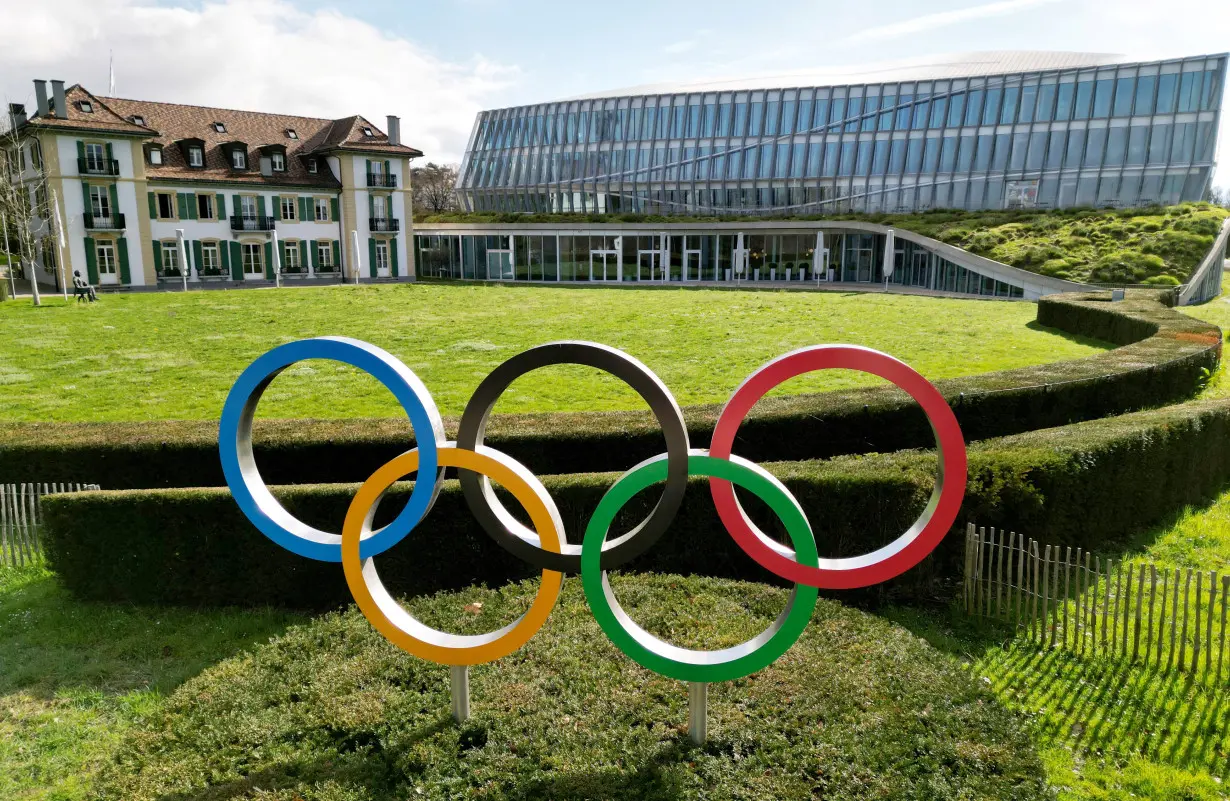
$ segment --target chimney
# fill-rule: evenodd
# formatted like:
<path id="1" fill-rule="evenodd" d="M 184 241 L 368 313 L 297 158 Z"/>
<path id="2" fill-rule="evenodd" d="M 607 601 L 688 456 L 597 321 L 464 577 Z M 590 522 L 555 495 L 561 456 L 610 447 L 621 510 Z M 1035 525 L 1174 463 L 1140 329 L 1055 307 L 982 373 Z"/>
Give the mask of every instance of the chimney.
<path id="1" fill-rule="evenodd" d="M 46 117 L 50 115 L 46 82 L 43 80 L 35 79 L 34 84 L 37 106 L 37 117 Z"/>
<path id="2" fill-rule="evenodd" d="M 387 115 L 387 131 L 388 141 L 390 145 L 400 145 L 400 121 L 399 116 Z"/>
<path id="3" fill-rule="evenodd" d="M 10 131 L 15 130 L 26 123 L 27 119 L 26 112 L 24 104 L 16 103 L 10 103 L 8 109 L 9 115 Z"/>
<path id="4" fill-rule="evenodd" d="M 64 81 L 60 80 L 51 80 L 54 108 L 56 116 L 61 119 L 67 119 L 67 108 L 64 85 Z"/>

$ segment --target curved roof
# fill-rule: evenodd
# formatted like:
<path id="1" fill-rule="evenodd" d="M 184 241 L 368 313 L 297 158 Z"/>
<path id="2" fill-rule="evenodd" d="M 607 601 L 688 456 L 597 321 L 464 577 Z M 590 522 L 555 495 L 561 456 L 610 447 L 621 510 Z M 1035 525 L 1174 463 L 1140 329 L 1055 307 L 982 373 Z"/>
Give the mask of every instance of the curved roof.
<path id="1" fill-rule="evenodd" d="M 919 59 L 803 70 L 791 73 L 689 82 L 651 84 L 566 98 L 565 100 L 577 100 L 680 93 L 884 83 L 904 81 L 932 80 L 1101 66 L 1132 62 L 1139 60 L 1122 54 L 1088 53 L 1057 51 L 986 51 L 947 54 Z"/>

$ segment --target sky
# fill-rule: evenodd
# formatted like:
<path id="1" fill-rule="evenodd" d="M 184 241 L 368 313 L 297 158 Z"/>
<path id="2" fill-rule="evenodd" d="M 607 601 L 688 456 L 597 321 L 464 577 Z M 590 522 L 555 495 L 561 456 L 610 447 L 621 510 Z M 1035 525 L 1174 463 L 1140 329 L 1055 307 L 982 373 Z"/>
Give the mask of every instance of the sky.
<path id="1" fill-rule="evenodd" d="M 1146 58 L 1226 52 L 1230 47 L 1230 0 L 812 0 L 670 0 L 624 0 L 608 3 L 523 0 L 217 0 L 202 2 L 129 0 L 0 0 L 0 18 L 9 34 L 0 50 L 0 92 L 6 101 L 34 105 L 32 79 L 63 79 L 105 96 L 113 57 L 116 96 L 327 117 L 362 114 L 383 128 L 388 113 L 402 117 L 403 139 L 437 162 L 460 162 L 478 110 L 546 101 L 638 84 L 731 77 L 874 63 L 971 50 L 1061 50 L 1131 54 Z M 1223 130 L 1215 185 L 1230 186 L 1230 148 Z"/>

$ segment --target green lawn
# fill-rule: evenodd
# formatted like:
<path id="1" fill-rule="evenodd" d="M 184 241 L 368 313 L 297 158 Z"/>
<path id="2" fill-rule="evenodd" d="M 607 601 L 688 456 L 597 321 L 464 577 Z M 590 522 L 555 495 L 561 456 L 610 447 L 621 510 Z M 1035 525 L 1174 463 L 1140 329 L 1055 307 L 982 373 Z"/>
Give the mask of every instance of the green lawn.
<path id="1" fill-rule="evenodd" d="M 661 289 L 596 289 L 420 284 L 415 285 L 108 295 L 92 306 L 47 300 L 42 308 L 15 301 L 0 305 L 0 420 L 50 422 L 217 418 L 229 386 L 248 363 L 276 344 L 310 336 L 347 335 L 376 343 L 403 359 L 426 383 L 444 414 L 459 414 L 479 381 L 497 364 L 529 346 L 560 339 L 589 339 L 624 349 L 658 373 L 682 405 L 724 401 L 753 368 L 794 348 L 817 343 L 850 343 L 871 346 L 902 358 L 932 380 L 1091 355 L 1104 345 L 1035 327 L 1034 304 L 892 295 Z M 264 417 L 398 416 L 392 396 L 369 377 L 339 365 L 317 363 L 294 366 L 275 381 L 259 410 Z M 616 380 L 589 368 L 550 367 L 515 382 L 496 411 L 641 409 L 641 399 Z M 780 392 L 845 388 L 879 381 L 847 370 L 796 378 Z"/>

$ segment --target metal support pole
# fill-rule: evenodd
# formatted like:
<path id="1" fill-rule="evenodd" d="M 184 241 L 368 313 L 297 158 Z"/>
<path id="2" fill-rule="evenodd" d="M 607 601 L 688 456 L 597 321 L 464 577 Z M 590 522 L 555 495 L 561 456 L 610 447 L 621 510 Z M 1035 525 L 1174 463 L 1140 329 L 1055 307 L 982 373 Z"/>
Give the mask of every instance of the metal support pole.
<path id="1" fill-rule="evenodd" d="M 450 666 L 450 688 L 452 717 L 456 722 L 461 723 L 468 719 L 470 715 L 470 699 L 468 666 Z"/>
<path id="2" fill-rule="evenodd" d="M 703 745 L 707 738 L 707 712 L 708 684 L 703 682 L 690 682 L 688 687 L 689 709 L 689 720 L 688 729 L 689 737 L 694 744 Z"/>

